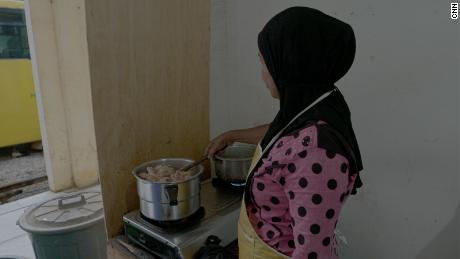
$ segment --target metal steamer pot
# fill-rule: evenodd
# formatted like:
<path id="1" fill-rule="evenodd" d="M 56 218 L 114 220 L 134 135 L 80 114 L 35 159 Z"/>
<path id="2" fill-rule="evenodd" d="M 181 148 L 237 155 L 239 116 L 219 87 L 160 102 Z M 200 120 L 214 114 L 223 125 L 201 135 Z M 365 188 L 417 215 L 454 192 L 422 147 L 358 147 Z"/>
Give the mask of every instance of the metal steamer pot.
<path id="1" fill-rule="evenodd" d="M 255 145 L 240 143 L 234 143 L 226 148 L 223 152 L 217 155 L 211 159 L 211 171 L 212 175 L 225 181 L 231 183 L 245 183 L 255 150 L 256 146 Z"/>
<path id="2" fill-rule="evenodd" d="M 193 160 L 181 158 L 165 158 L 163 159 L 155 160 L 142 164 L 134 169 L 132 173 L 136 178 L 138 195 L 140 199 L 140 211 L 147 218 L 158 221 L 170 221 L 182 219 L 191 215 L 200 208 L 200 176 L 204 170 L 203 166 L 199 165 L 191 169 L 192 173 L 191 177 L 183 181 L 177 182 L 157 182 L 143 179 L 139 177 L 139 173 L 146 172 L 146 168 L 150 166 L 154 167 L 158 165 L 166 165 L 175 168 L 181 168 L 194 162 Z"/>

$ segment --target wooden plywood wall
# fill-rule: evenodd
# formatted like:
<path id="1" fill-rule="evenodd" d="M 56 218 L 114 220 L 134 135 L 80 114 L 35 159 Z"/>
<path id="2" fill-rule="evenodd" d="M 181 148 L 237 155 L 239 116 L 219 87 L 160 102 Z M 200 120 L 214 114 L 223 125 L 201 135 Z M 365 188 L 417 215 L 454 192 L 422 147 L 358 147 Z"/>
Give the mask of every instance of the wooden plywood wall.
<path id="1" fill-rule="evenodd" d="M 133 167 L 144 161 L 165 157 L 187 157 L 195 159 L 200 157 L 209 138 L 208 98 L 209 86 L 209 20 L 210 0 L 99 0 L 86 2 L 87 35 L 95 128 L 100 176 L 104 200 L 106 222 L 109 238 L 118 233 L 122 226 L 122 215 L 138 207 L 135 182 L 131 174 Z"/>

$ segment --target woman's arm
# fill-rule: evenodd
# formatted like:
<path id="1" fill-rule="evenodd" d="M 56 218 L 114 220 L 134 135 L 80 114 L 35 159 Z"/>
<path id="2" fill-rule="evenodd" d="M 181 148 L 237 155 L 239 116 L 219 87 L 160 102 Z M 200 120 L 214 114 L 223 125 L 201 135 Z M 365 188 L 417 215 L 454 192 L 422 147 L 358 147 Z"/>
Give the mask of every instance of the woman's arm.
<path id="1" fill-rule="evenodd" d="M 222 134 L 213 139 L 208 145 L 205 151 L 205 156 L 212 157 L 216 153 L 222 150 L 229 145 L 235 142 L 239 142 L 253 144 L 257 144 L 261 140 L 268 130 L 269 124 L 266 124 L 258 126 L 252 128 L 235 130 L 229 131 Z"/>
<path id="2" fill-rule="evenodd" d="M 265 124 L 263 125 L 257 126 L 252 128 L 230 131 L 230 137 L 233 141 L 234 142 L 239 142 L 253 144 L 257 144 L 261 140 L 268 130 L 269 124 Z"/>

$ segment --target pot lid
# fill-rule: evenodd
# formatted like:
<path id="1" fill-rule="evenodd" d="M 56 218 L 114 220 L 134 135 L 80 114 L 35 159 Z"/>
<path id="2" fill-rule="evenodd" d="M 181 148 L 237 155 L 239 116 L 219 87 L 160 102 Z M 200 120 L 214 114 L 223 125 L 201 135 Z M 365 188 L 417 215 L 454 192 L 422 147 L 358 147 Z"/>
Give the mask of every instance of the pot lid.
<path id="1" fill-rule="evenodd" d="M 68 195 L 50 200 L 28 209 L 25 212 L 18 221 L 20 227 L 29 232 L 52 232 L 69 230 L 73 230 L 77 228 L 87 226 L 103 219 L 103 207 L 102 196 L 100 192 L 82 192 L 76 194 Z"/>

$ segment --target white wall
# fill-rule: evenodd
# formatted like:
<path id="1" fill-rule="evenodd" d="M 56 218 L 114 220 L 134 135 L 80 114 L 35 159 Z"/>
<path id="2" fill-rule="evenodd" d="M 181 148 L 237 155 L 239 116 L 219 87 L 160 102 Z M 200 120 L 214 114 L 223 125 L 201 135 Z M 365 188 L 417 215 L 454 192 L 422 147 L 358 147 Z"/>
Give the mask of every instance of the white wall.
<path id="1" fill-rule="evenodd" d="M 305 5 L 319 9 L 349 23 L 354 27 L 357 39 L 357 55 L 354 65 L 348 74 L 338 84 L 349 103 L 356 132 L 361 148 L 365 169 L 362 174 L 364 185 L 357 196 L 352 196 L 345 206 L 338 226 L 348 239 L 349 245 L 343 248 L 343 258 L 372 259 L 427 259 L 431 258 L 448 259 L 459 258 L 459 141 L 460 137 L 458 112 L 460 57 L 460 21 L 450 20 L 450 1 L 395 1 L 359 0 L 345 1 L 289 1 L 269 0 L 235 1 L 212 0 L 211 43 L 211 137 L 232 128 L 247 127 L 271 121 L 277 109 L 277 103 L 271 99 L 260 78 L 256 38 L 263 25 L 277 12 L 294 5 Z"/>

